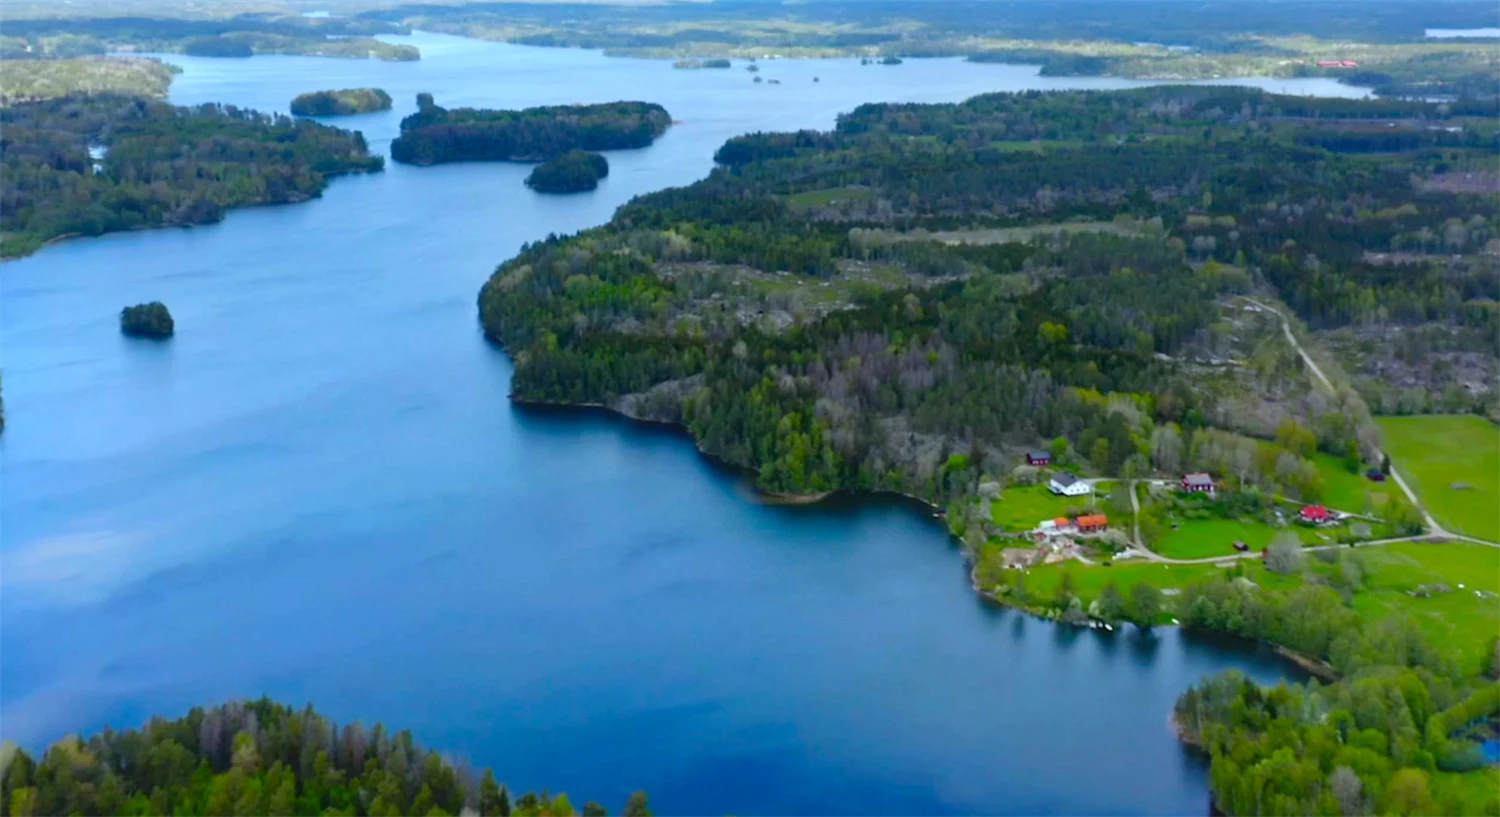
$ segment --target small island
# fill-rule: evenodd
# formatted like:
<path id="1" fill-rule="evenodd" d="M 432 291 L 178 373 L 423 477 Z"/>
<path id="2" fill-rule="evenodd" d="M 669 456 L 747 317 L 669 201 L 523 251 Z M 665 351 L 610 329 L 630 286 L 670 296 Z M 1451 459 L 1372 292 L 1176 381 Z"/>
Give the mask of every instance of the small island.
<path id="1" fill-rule="evenodd" d="M 597 153 L 575 149 L 544 163 L 534 169 L 525 182 L 531 189 L 547 193 L 568 193 L 589 191 L 597 188 L 599 179 L 606 177 L 609 171 L 608 163 L 605 157 Z"/>
<path id="2" fill-rule="evenodd" d="M 712 58 L 706 59 L 688 58 L 674 62 L 673 67 L 679 69 L 727 69 L 731 67 L 730 60 L 723 58 Z"/>
<path id="3" fill-rule="evenodd" d="M 879 64 L 884 65 L 899 65 L 904 62 L 901 58 L 893 56 L 886 56 L 879 61 Z"/>
<path id="4" fill-rule="evenodd" d="M 166 306 L 157 300 L 149 303 L 126 307 L 122 310 L 120 320 L 122 333 L 135 337 L 162 339 L 171 337 L 174 333 L 174 321 Z"/>
<path id="5" fill-rule="evenodd" d="M 392 106 L 391 96 L 385 91 L 377 88 L 353 88 L 338 90 L 325 90 L 301 94 L 292 100 L 290 108 L 292 114 L 298 116 L 341 116 L 390 110 Z"/>
<path id="6" fill-rule="evenodd" d="M 454 161 L 547 161 L 574 150 L 593 151 L 642 148 L 650 145 L 671 125 L 671 117 L 660 104 L 632 101 L 585 105 L 546 106 L 517 110 L 499 110 L 464 108 L 449 110 L 436 105 L 431 94 L 417 94 L 418 111 L 401 120 L 401 135 L 391 143 L 391 156 L 395 161 L 423 166 Z"/>

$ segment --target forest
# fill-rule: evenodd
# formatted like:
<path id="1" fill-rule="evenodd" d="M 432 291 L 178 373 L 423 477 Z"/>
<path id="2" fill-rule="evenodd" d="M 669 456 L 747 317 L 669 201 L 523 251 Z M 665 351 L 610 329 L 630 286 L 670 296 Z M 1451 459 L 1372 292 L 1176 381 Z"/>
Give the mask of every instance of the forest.
<path id="1" fill-rule="evenodd" d="M 514 793 L 488 769 L 478 770 L 416 744 L 410 731 L 390 732 L 383 725 L 339 724 L 308 707 L 298 710 L 265 698 L 194 709 L 178 720 L 155 716 L 140 729 L 105 730 L 86 739 L 71 735 L 50 746 L 39 759 L 11 746 L 0 759 L 0 815 L 15 817 L 67 814 L 108 815 L 339 815 L 379 817 L 474 814 L 489 817 L 605 817 L 608 809 L 593 800 L 576 807 L 565 793 Z M 624 817 L 651 817 L 646 793 L 636 791 L 622 807 Z"/>
<path id="2" fill-rule="evenodd" d="M 642 102 L 619 102 L 602 104 L 534 107 L 522 110 L 445 109 L 436 104 L 431 94 L 418 94 L 418 110 L 401 121 L 401 135 L 392 142 L 391 153 L 394 161 L 422 165 L 459 161 L 546 161 L 573 150 L 592 151 L 644 148 L 663 134 L 672 121 L 663 106 Z"/>
<path id="3" fill-rule="evenodd" d="M 70 96 L 0 108 L 0 164 L 5 172 L 0 187 L 0 217 L 6 224 L 0 256 L 26 255 L 52 239 L 150 227 L 201 224 L 220 220 L 229 208 L 254 204 L 296 202 L 320 195 L 331 177 L 342 173 L 379 171 L 384 158 L 370 153 L 362 135 L 309 121 L 214 104 L 188 108 L 141 98 L 103 94 Z"/>
<path id="4" fill-rule="evenodd" d="M 1394 271 L 1367 256 L 1430 234 L 1453 239 L 1440 252 L 1480 254 L 1496 236 L 1494 193 L 1453 193 L 1433 184 L 1463 168 L 1482 169 L 1497 144 L 1494 122 L 1429 104 L 1304 100 L 1235 89 L 1165 88 L 1144 91 L 996 94 L 955 105 L 865 105 L 841 117 L 834 133 L 754 134 L 730 140 L 716 157 L 725 165 L 699 184 L 642 197 L 622 207 L 609 227 L 533 244 L 497 271 L 479 297 L 485 329 L 516 356 L 515 394 L 528 399 L 610 403 L 630 394 L 689 428 L 707 451 L 752 470 L 765 490 L 797 493 L 869 488 L 913 494 L 942 504 L 971 492 L 986 470 L 1017 446 L 1065 436 L 1104 476 L 1149 466 L 1151 429 L 1175 423 L 1187 434 L 1214 423 L 1268 437 L 1275 429 L 1238 424 L 1187 361 L 1222 328 L 1222 304 L 1240 293 L 1261 292 L 1282 300 L 1312 328 L 1442 321 L 1495 335 L 1497 278 L 1494 266 L 1453 267 L 1435 254 Z M 1348 397 L 1330 416 L 1354 420 L 1321 425 L 1315 447 L 1344 458 L 1372 451 L 1379 433 Z M 1419 136 L 1414 148 L 1376 158 L 1334 136 L 1388 123 Z M 987 236 L 1039 224 L 1038 240 L 989 241 Z M 963 469 L 939 469 L 952 453 L 967 458 Z M 692 378 L 696 388 L 658 387 Z"/>

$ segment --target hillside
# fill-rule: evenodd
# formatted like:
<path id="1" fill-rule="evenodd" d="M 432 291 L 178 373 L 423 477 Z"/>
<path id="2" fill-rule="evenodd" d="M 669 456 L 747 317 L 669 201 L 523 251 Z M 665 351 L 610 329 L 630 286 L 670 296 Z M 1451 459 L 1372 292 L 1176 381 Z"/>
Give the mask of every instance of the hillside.
<path id="1" fill-rule="evenodd" d="M 1106 475 L 1156 470 L 1149 444 L 1154 429 L 1172 426 L 1187 434 L 1215 427 L 1269 440 L 1288 418 L 1312 428 L 1317 448 L 1341 458 L 1369 454 L 1379 436 L 1356 394 L 1310 395 L 1294 355 L 1250 343 L 1260 330 L 1238 295 L 1281 298 L 1312 326 L 1443 320 L 1494 332 L 1496 270 L 1481 263 L 1455 271 L 1440 263 L 1393 271 L 1365 257 L 1458 220 L 1467 226 L 1456 252 L 1478 253 L 1495 233 L 1493 194 L 1453 193 L 1430 182 L 1462 172 L 1487 172 L 1483 157 L 1497 145 L 1493 122 L 1429 104 L 1292 99 L 1232 88 L 1163 88 L 1136 92 L 990 95 L 958 105 L 866 105 L 842 117 L 834 133 L 755 134 L 730 140 L 716 156 L 726 166 L 696 185 L 639 198 L 604 228 L 531 246 L 499 269 L 480 295 L 485 330 L 517 356 L 516 397 L 571 402 L 629 403 L 636 412 L 685 423 L 706 450 L 753 471 L 763 489 L 802 494 L 845 488 L 895 490 L 944 504 L 974 492 L 986 473 L 1001 473 L 1016 446 L 1064 437 L 1086 466 Z M 1276 486 L 1274 454 L 1254 481 Z"/>

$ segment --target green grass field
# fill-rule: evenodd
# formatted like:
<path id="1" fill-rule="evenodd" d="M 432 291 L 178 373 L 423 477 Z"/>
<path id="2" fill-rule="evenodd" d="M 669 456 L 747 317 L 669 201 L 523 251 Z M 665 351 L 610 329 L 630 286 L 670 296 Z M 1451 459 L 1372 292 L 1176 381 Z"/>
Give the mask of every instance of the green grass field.
<path id="1" fill-rule="evenodd" d="M 1067 515 L 1070 509 L 1091 509 L 1095 496 L 1062 497 L 1052 494 L 1044 484 L 1006 488 L 1001 497 L 992 503 L 992 513 L 995 523 L 1009 531 L 1023 531 L 1033 529 L 1041 521 Z"/>
<path id="2" fill-rule="evenodd" d="M 1436 644 L 1451 649 L 1466 662 L 1464 669 L 1471 672 L 1477 671 L 1490 638 L 1500 631 L 1500 598 L 1481 598 L 1475 595 L 1476 590 L 1500 594 L 1500 549 L 1477 544 L 1455 543 L 1440 544 L 1405 543 L 1360 549 L 1370 571 L 1366 589 L 1355 597 L 1355 609 L 1363 616 L 1378 618 L 1399 610 L 1409 611 Z M 1407 593 L 1418 585 L 1441 582 L 1451 587 L 1453 591 L 1419 599 Z"/>
<path id="3" fill-rule="evenodd" d="M 1500 542 L 1500 429 L 1483 419 L 1473 415 L 1427 415 L 1423 416 L 1377 418 L 1385 439 L 1385 448 L 1395 467 L 1442 525 L 1456 532 Z M 1468 488 L 1453 488 L 1455 484 L 1473 486 Z"/>
<path id="4" fill-rule="evenodd" d="M 1164 591 L 1179 589 L 1196 579 L 1222 572 L 1226 569 L 1213 564 L 1189 565 L 1166 565 L 1144 562 L 1117 563 L 1112 566 L 1086 566 L 1076 562 L 1034 566 L 1026 576 L 1027 591 L 1033 598 L 1048 599 L 1053 597 L 1064 573 L 1071 573 L 1076 591 L 1086 606 L 1093 601 L 1107 584 L 1113 582 L 1121 592 L 1127 594 L 1132 586 L 1143 581 Z M 1300 579 L 1272 573 L 1264 569 L 1258 561 L 1246 561 L 1246 576 L 1264 588 L 1287 589 L 1300 584 Z M 1166 623 L 1172 618 L 1171 613 L 1164 613 L 1160 623 Z"/>
<path id="5" fill-rule="evenodd" d="M 1358 549 L 1369 571 L 1366 587 L 1354 597 L 1354 610 L 1370 622 L 1401 611 L 1412 615 L 1438 646 L 1452 652 L 1469 672 L 1479 671 L 1489 639 L 1500 630 L 1500 599 L 1475 596 L 1475 590 L 1500 594 L 1500 549 L 1469 543 L 1424 544 L 1403 543 Z M 1124 592 L 1140 580 L 1164 590 L 1182 587 L 1193 580 L 1225 569 L 1213 564 L 1175 565 L 1135 562 L 1105 566 L 1068 562 L 1032 567 L 1025 579 L 1028 593 L 1035 599 L 1051 599 L 1064 572 L 1071 574 L 1076 590 L 1087 606 L 1110 581 Z M 1257 559 L 1243 562 L 1247 577 L 1264 588 L 1290 590 L 1304 582 L 1301 576 L 1285 576 L 1267 571 Z M 1418 585 L 1440 582 L 1449 585 L 1453 591 L 1421 599 L 1407 593 Z M 1309 557 L 1308 569 L 1324 574 L 1330 567 Z"/>
<path id="6" fill-rule="evenodd" d="M 1385 484 L 1371 482 L 1361 473 L 1350 473 L 1341 459 L 1325 453 L 1317 452 L 1310 458 L 1325 481 L 1325 487 L 1321 503 L 1335 509 L 1358 513 L 1364 511 L 1366 492 L 1385 494 L 1387 488 Z"/>
<path id="7" fill-rule="evenodd" d="M 876 193 L 872 190 L 867 188 L 853 187 L 836 188 L 808 191 L 787 196 L 785 201 L 789 207 L 795 210 L 804 210 L 817 207 L 823 207 L 838 201 L 857 201 L 872 198 Z"/>
<path id="8" fill-rule="evenodd" d="M 1236 551 L 1231 543 L 1240 539 L 1257 551 L 1268 545 L 1279 529 L 1261 521 L 1247 523 L 1229 519 L 1178 519 L 1178 530 L 1170 529 L 1170 523 L 1164 524 L 1160 537 L 1151 544 L 1151 549 L 1165 557 L 1186 559 L 1233 555 Z"/>

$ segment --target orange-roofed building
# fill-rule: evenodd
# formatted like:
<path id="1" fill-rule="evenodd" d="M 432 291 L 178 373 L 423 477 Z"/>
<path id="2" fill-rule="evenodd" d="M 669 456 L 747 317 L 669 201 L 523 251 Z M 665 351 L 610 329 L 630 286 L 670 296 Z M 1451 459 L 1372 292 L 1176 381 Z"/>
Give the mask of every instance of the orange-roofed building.
<path id="1" fill-rule="evenodd" d="M 1107 528 L 1108 523 L 1107 516 L 1103 514 L 1091 514 L 1078 517 L 1075 522 L 1080 532 L 1087 533 L 1101 531 Z"/>

